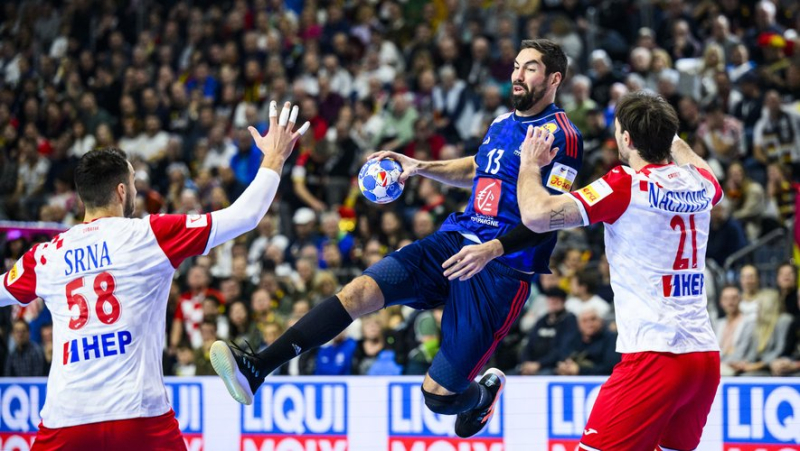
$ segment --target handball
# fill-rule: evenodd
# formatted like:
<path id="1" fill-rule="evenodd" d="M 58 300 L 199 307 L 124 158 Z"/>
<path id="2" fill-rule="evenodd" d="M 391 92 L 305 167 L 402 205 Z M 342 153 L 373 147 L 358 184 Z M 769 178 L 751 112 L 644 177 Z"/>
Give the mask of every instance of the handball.
<path id="1" fill-rule="evenodd" d="M 390 158 L 379 159 L 374 159 L 368 160 L 361 168 L 358 175 L 358 181 L 359 187 L 364 196 L 372 202 L 379 204 L 385 204 L 396 200 L 402 193 L 405 184 L 399 182 L 398 180 L 402 172 L 402 167 L 398 162 Z"/>

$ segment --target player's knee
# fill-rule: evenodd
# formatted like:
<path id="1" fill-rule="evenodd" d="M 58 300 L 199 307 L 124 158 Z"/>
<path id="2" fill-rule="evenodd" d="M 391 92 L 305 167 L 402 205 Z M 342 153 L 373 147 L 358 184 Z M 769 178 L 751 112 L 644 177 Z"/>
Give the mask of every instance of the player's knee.
<path id="1" fill-rule="evenodd" d="M 448 415 L 452 415 L 460 413 L 464 410 L 463 407 L 459 401 L 459 394 L 442 395 L 438 395 L 427 391 L 423 388 L 422 390 L 426 405 L 433 413 Z"/>
<path id="2" fill-rule="evenodd" d="M 367 276 L 359 276 L 345 286 L 337 295 L 347 311 L 354 319 L 382 308 L 384 303 L 383 296 L 376 282 L 371 278 Z"/>

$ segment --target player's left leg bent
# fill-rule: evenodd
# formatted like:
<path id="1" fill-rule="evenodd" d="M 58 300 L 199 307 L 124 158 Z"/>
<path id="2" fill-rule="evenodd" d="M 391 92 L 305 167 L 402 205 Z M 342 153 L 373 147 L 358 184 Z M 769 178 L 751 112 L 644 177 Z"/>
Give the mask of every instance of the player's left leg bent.
<path id="1" fill-rule="evenodd" d="M 695 372 L 694 387 L 686 387 L 690 390 L 694 388 L 695 392 L 688 402 L 678 408 L 662 432 L 660 446 L 663 451 L 690 451 L 696 449 L 700 442 L 704 428 L 720 382 L 720 357 L 718 352 L 699 352 L 681 355 L 684 364 L 693 368 Z"/>
<path id="2" fill-rule="evenodd" d="M 448 391 L 458 395 L 450 395 L 459 404 L 446 411 L 429 400 L 430 396 L 425 396 L 430 410 L 441 409 L 440 413 L 458 413 L 456 432 L 459 436 L 468 437 L 478 433 L 492 416 L 495 404 L 504 385 L 505 377 L 501 371 L 494 369 L 488 370 L 478 383 L 474 381 L 480 371 L 485 365 L 518 316 L 529 294 L 530 285 L 527 276 L 493 261 L 480 273 L 466 282 L 453 281 L 445 306 L 442 321 L 442 345 L 428 373 L 428 378 Z"/>

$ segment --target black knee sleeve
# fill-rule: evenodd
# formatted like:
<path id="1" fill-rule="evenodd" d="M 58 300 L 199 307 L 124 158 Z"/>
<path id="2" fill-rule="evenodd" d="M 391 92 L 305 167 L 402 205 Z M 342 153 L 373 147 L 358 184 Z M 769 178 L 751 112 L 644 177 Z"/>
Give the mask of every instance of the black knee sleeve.
<path id="1" fill-rule="evenodd" d="M 439 395 L 428 392 L 422 389 L 426 405 L 432 412 L 447 415 L 454 415 L 472 409 L 479 403 L 481 396 L 480 389 L 477 383 L 472 382 L 466 391 L 457 394 L 449 395 Z"/>

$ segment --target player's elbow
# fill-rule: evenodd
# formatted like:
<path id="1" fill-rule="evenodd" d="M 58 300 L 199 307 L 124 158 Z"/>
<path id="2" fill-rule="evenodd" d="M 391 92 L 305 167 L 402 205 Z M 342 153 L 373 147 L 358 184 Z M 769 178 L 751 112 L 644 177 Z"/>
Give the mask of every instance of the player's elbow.
<path id="1" fill-rule="evenodd" d="M 538 209 L 529 209 L 526 211 L 521 212 L 521 218 L 524 225 L 529 229 L 537 233 L 543 233 L 548 232 L 546 217 L 543 210 L 536 208 Z"/>

